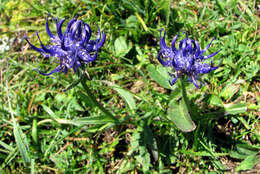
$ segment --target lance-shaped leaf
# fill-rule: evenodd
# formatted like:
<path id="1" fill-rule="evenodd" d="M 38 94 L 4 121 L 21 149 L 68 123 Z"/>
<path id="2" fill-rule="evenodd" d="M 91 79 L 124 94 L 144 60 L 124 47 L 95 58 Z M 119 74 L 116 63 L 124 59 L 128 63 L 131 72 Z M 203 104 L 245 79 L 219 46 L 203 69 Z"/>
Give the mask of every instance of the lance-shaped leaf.
<path id="1" fill-rule="evenodd" d="M 136 108 L 136 103 L 134 99 L 133 94 L 119 86 L 111 82 L 103 80 L 102 82 L 110 86 L 124 99 L 128 106 L 129 106 L 130 110 L 135 110 Z"/>
<path id="2" fill-rule="evenodd" d="M 154 65 L 150 65 L 146 67 L 148 68 L 147 69 L 149 73 L 149 76 L 161 86 L 168 89 L 173 89 L 173 87 L 171 86 L 169 82 L 170 78 L 170 77 L 168 73 L 167 69 L 161 66 L 159 66 L 155 67 Z"/>
<path id="3" fill-rule="evenodd" d="M 184 98 L 183 98 L 179 101 L 174 100 L 176 99 L 171 100 L 169 104 L 168 115 L 167 114 L 168 119 L 170 119 L 176 126 L 178 128 L 182 131 L 185 132 L 189 132 L 193 131 L 196 127 L 195 123 L 192 120 L 188 111 L 188 109 L 185 103 Z"/>

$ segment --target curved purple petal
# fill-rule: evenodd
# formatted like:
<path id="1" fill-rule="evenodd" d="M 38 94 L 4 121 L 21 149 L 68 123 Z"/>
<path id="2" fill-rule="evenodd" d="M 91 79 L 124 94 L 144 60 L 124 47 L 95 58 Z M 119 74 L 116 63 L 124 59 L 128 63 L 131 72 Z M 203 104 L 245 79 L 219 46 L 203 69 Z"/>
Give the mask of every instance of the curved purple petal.
<path id="1" fill-rule="evenodd" d="M 200 46 L 198 42 L 199 41 L 195 41 L 194 39 L 193 44 L 194 42 L 194 47 L 193 51 L 195 54 L 195 58 L 197 58 L 200 54 Z M 196 52 L 195 53 L 195 51 L 196 51 Z"/>
<path id="2" fill-rule="evenodd" d="M 56 18 L 57 32 L 58 36 L 61 40 L 63 38 L 62 27 L 62 25 L 66 19 L 64 18 L 62 19 L 61 19 L 59 23 L 57 23 L 57 19 Z"/>
<path id="3" fill-rule="evenodd" d="M 58 72 L 62 71 L 62 67 L 60 65 L 57 67 L 49 73 L 43 73 L 38 69 L 33 69 L 36 71 L 40 74 L 46 76 L 48 76 L 56 72 Z"/>
<path id="4" fill-rule="evenodd" d="M 106 39 L 106 35 L 104 31 L 102 33 L 102 37 L 101 41 L 97 44 L 97 49 L 100 49 L 104 44 Z"/>
<path id="5" fill-rule="evenodd" d="M 69 33 L 70 29 L 72 25 L 72 24 L 78 19 L 74 18 L 73 19 L 69 21 L 66 28 L 65 33 Z"/>
<path id="6" fill-rule="evenodd" d="M 78 61 L 76 62 L 75 63 L 75 64 L 73 68 L 74 72 L 77 72 L 77 70 L 81 65 L 82 64 Z"/>
<path id="7" fill-rule="evenodd" d="M 61 40 L 61 49 L 65 51 L 69 50 L 68 49 L 65 45 L 65 38 L 64 36 Z"/>
<path id="8" fill-rule="evenodd" d="M 88 54 L 88 59 L 87 57 L 88 61 L 88 62 L 92 62 L 95 61 L 98 55 L 98 52 L 96 52 L 92 58 L 90 54 Z"/>
<path id="9" fill-rule="evenodd" d="M 183 56 L 186 57 L 188 49 L 187 51 L 187 39 L 186 38 L 181 41 L 179 46 L 181 51 L 182 51 Z"/>
<path id="10" fill-rule="evenodd" d="M 202 51 L 201 49 L 200 56 L 206 52 L 207 49 L 208 51 L 208 49 L 211 45 L 214 40 L 215 40 L 215 36 L 211 41 L 206 47 L 206 49 L 205 47 Z"/>
<path id="11" fill-rule="evenodd" d="M 77 22 L 73 24 L 71 28 L 71 33 L 70 31 L 71 35 L 72 36 L 70 36 L 72 41 L 75 40 L 75 36 L 77 31 L 80 24 L 80 21 L 75 21 Z"/>
<path id="12" fill-rule="evenodd" d="M 97 41 L 98 42 L 99 42 L 101 37 L 101 33 L 100 29 L 98 25 L 96 25 L 98 30 Z"/>
<path id="13" fill-rule="evenodd" d="M 51 53 L 49 54 L 53 53 L 51 50 L 46 47 L 45 47 L 40 38 L 38 34 L 38 32 L 36 32 L 37 37 L 43 50 L 47 53 Z"/>
<path id="14" fill-rule="evenodd" d="M 181 50 L 186 47 L 186 38 L 185 38 L 181 40 L 179 44 L 179 50 Z"/>
<path id="15" fill-rule="evenodd" d="M 87 28 L 85 28 L 87 32 L 87 37 L 85 41 L 86 43 L 89 42 L 90 38 L 92 34 L 92 32 L 90 26 L 87 24 L 85 24 L 85 27 Z"/>
<path id="16" fill-rule="evenodd" d="M 31 44 L 27 38 L 26 36 L 25 38 L 24 38 L 31 47 L 35 50 L 41 53 L 46 52 L 44 50 L 35 46 Z"/>
<path id="17" fill-rule="evenodd" d="M 90 40 L 87 44 L 85 48 L 88 52 L 92 52 L 95 48 L 93 47 L 97 44 L 96 43 L 94 40 Z"/>
<path id="18" fill-rule="evenodd" d="M 91 62 L 95 61 L 98 55 L 98 49 L 97 46 L 96 47 L 95 51 L 96 49 L 96 52 L 92 58 L 90 54 L 88 54 L 88 58 L 89 62 Z M 96 39 L 96 46 L 97 45 L 97 41 Z"/>
<path id="19" fill-rule="evenodd" d="M 207 56 L 202 56 L 201 60 L 202 59 L 205 60 L 210 58 L 214 56 L 219 53 L 222 49 L 218 50 L 218 51 Z"/>
<path id="20" fill-rule="evenodd" d="M 176 82 L 179 76 L 178 74 L 176 77 L 171 80 L 173 81 L 169 81 L 170 85 L 173 86 Z"/>
<path id="21" fill-rule="evenodd" d="M 85 27 L 86 31 L 89 33 L 90 37 L 92 33 L 90 26 L 87 24 L 85 24 L 86 29 Z"/>
<path id="22" fill-rule="evenodd" d="M 164 66 L 170 66 L 171 65 L 171 61 L 166 61 L 162 59 L 161 58 L 161 54 L 162 54 L 164 50 L 160 51 L 157 58 L 160 63 Z"/>
<path id="23" fill-rule="evenodd" d="M 82 37 L 82 27 L 84 31 L 84 28 L 83 23 L 81 20 L 80 23 L 78 27 L 77 34 L 77 39 L 83 40 L 82 39 L 81 35 Z"/>
<path id="24" fill-rule="evenodd" d="M 46 29 L 46 30 L 48 34 L 51 38 L 55 38 L 55 37 L 52 33 L 49 28 L 48 19 L 50 15 L 51 14 L 48 14 L 45 25 Z"/>
<path id="25" fill-rule="evenodd" d="M 64 68 L 62 71 L 65 75 L 68 71 L 68 69 L 65 65 Z"/>
<path id="26" fill-rule="evenodd" d="M 194 80 L 192 80 L 192 82 L 196 88 L 197 87 L 199 90 L 201 87 L 201 85 L 198 85 L 196 81 Z"/>
<path id="27" fill-rule="evenodd" d="M 194 87 L 197 87 L 199 90 L 201 87 L 201 85 L 198 85 L 197 82 L 197 78 L 196 77 L 192 75 L 191 78 L 192 83 L 196 86 Z"/>
<path id="28" fill-rule="evenodd" d="M 192 54 L 192 41 L 188 38 L 186 42 L 187 44 L 187 46 L 186 47 L 189 53 Z"/>
<path id="29" fill-rule="evenodd" d="M 223 60 L 222 58 L 219 63 L 216 67 L 212 67 L 211 66 L 210 71 L 213 71 L 220 67 L 221 64 Z M 211 63 L 213 63 L 212 61 Z"/>
<path id="30" fill-rule="evenodd" d="M 87 37 L 88 34 L 85 28 L 87 27 L 84 26 L 82 33 L 82 37 L 80 43 L 79 41 L 79 45 L 83 47 L 84 44 L 88 36 Z"/>
<path id="31" fill-rule="evenodd" d="M 172 49 L 173 51 L 177 51 L 176 46 L 175 48 L 175 43 L 178 38 L 178 35 L 177 35 L 173 38 L 172 45 Z"/>
<path id="32" fill-rule="evenodd" d="M 165 36 L 166 32 L 165 31 L 162 39 L 161 37 L 162 31 L 165 29 L 162 28 L 160 32 L 160 45 L 162 49 L 169 49 L 169 46 L 168 48 L 165 42 Z"/>

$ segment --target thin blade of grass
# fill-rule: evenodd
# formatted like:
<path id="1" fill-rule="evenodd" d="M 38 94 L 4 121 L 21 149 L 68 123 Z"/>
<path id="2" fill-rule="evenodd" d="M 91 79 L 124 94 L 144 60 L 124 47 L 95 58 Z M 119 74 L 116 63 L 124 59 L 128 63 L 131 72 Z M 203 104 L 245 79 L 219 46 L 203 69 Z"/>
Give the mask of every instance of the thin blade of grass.
<path id="1" fill-rule="evenodd" d="M 25 135 L 22 131 L 19 125 L 16 121 L 14 117 L 13 109 L 11 108 L 11 104 L 9 96 L 8 87 L 8 81 L 6 81 L 7 92 L 7 96 L 8 100 L 9 108 L 11 114 L 13 127 L 13 131 L 15 139 L 16 144 L 21 155 L 24 163 L 25 165 L 29 164 L 31 159 L 30 160 L 29 151 L 29 144 Z"/>

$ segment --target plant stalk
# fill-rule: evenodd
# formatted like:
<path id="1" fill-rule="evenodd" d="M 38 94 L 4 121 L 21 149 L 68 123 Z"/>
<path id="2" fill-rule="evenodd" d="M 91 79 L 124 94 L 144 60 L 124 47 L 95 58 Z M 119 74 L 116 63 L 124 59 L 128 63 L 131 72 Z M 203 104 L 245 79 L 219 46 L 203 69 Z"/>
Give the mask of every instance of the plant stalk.
<path id="1" fill-rule="evenodd" d="M 185 87 L 184 79 L 180 78 L 178 81 L 178 84 L 181 90 L 182 94 L 182 96 L 186 105 L 188 110 L 190 113 L 191 115 L 191 110 L 190 103 L 187 96 L 186 85 Z"/>

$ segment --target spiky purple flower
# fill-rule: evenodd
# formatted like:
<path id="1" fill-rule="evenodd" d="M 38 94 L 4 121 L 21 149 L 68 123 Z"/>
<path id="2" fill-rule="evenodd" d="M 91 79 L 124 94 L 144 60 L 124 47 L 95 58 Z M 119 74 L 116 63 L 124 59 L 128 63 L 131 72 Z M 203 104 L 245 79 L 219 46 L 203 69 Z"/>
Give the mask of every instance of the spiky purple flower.
<path id="1" fill-rule="evenodd" d="M 40 42 L 41 48 L 32 45 L 28 40 L 26 36 L 25 39 L 32 48 L 37 51 L 41 53 L 45 58 L 54 57 L 59 59 L 59 65 L 53 70 L 49 73 L 43 73 L 37 70 L 40 74 L 45 75 L 50 75 L 56 72 L 62 72 L 67 73 L 68 69 L 73 68 L 75 73 L 79 67 L 83 64 L 87 64 L 94 61 L 97 57 L 98 51 L 103 45 L 105 41 L 106 36 L 104 30 L 102 34 L 103 35 L 101 40 L 101 32 L 98 26 L 98 35 L 96 40 L 90 40 L 92 32 L 90 26 L 82 21 L 77 19 L 77 17 L 75 17 L 67 23 L 67 26 L 64 32 L 62 32 L 62 26 L 65 21 L 65 17 L 59 21 L 56 17 L 55 19 L 57 31 L 57 35 L 55 35 L 50 31 L 48 21 L 49 15 L 48 15 L 45 26 L 48 34 L 50 38 L 51 44 L 46 46 L 42 42 L 37 32 L 36 34 Z"/>
<path id="2" fill-rule="evenodd" d="M 212 71 L 217 69 L 220 65 L 221 61 L 217 67 L 212 66 L 213 62 L 211 60 L 211 64 L 203 63 L 205 60 L 210 58 L 216 55 L 220 50 L 214 53 L 207 56 L 203 56 L 203 55 L 210 46 L 215 38 L 211 40 L 211 41 L 205 48 L 201 50 L 198 41 L 192 40 L 189 38 L 187 32 L 186 34 L 186 38 L 180 41 L 178 50 L 175 46 L 175 43 L 178 38 L 178 35 L 175 36 L 172 41 L 172 47 L 170 48 L 166 45 L 165 40 L 165 35 L 166 31 L 163 36 L 164 37 L 161 37 L 163 29 L 161 29 L 160 36 L 160 45 L 161 49 L 158 55 L 158 59 L 161 64 L 166 67 L 168 66 L 173 68 L 174 73 L 168 73 L 174 78 L 169 82 L 172 86 L 177 80 L 177 79 L 183 75 L 185 75 L 189 76 L 189 81 L 193 83 L 198 89 L 201 86 L 197 84 L 197 80 L 200 74 L 208 73 Z"/>

